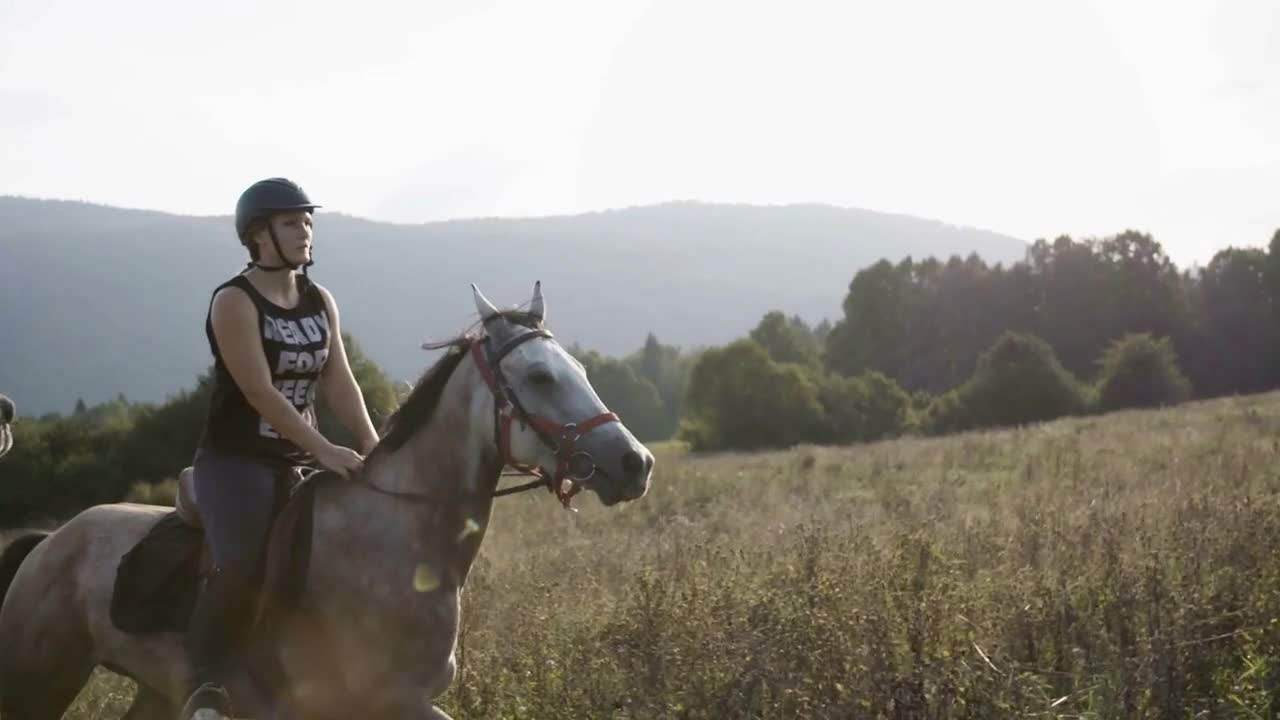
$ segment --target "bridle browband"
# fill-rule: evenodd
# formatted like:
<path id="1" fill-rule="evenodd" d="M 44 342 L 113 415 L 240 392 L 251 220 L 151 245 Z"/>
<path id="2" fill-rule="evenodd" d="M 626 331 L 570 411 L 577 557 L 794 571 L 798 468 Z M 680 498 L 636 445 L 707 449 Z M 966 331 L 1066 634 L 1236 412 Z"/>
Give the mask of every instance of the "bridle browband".
<path id="1" fill-rule="evenodd" d="M 621 421 L 615 413 L 607 411 L 578 423 L 561 424 L 545 416 L 528 412 L 502 372 L 500 362 L 521 344 L 541 338 L 555 342 L 554 336 L 546 329 L 535 329 L 512 338 L 495 351 L 490 336 L 486 334 L 470 341 L 468 351 L 494 397 L 494 435 L 503 468 L 512 467 L 516 472 L 501 475 L 532 475 L 535 480 L 489 493 L 461 493 L 454 497 L 447 498 L 419 493 L 387 490 L 367 482 L 363 483 L 378 492 L 400 498 L 439 503 L 481 498 L 489 499 L 543 487 L 556 496 L 565 509 L 573 510 L 571 500 L 599 470 L 590 454 L 577 448 L 577 442 L 585 434 L 602 425 Z M 540 441 L 554 452 L 557 462 L 554 472 L 517 462 L 511 455 L 511 426 L 513 419 L 533 429 Z M 485 324 L 501 315 L 486 318 Z"/>

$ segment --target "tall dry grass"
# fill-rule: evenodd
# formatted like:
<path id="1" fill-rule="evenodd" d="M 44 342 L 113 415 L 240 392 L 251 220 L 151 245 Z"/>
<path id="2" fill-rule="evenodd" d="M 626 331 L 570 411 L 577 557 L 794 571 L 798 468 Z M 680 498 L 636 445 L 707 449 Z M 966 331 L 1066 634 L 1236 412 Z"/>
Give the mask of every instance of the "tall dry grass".
<path id="1" fill-rule="evenodd" d="M 651 494 L 630 506 L 608 510 L 589 500 L 578 515 L 565 513 L 546 495 L 503 498 L 464 597 L 464 625 L 458 653 L 460 673 L 441 705 L 458 718 L 1166 718 L 1273 717 L 1280 709 L 1280 395 L 1195 403 L 1177 409 L 1065 420 L 1033 428 L 840 448 L 803 447 L 785 452 L 692 457 L 671 446 L 662 448 Z M 128 683 L 103 677 L 84 691 L 74 718 L 110 717 Z"/>

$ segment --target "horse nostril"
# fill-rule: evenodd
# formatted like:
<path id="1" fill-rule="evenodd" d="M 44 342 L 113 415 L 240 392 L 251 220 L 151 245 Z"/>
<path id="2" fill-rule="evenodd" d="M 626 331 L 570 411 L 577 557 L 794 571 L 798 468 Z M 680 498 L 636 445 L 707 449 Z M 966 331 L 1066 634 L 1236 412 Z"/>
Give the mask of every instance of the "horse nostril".
<path id="1" fill-rule="evenodd" d="M 639 454 L 632 450 L 628 450 L 623 456 L 622 461 L 622 467 L 625 473 L 629 476 L 636 476 L 645 471 L 646 462 L 641 458 Z"/>

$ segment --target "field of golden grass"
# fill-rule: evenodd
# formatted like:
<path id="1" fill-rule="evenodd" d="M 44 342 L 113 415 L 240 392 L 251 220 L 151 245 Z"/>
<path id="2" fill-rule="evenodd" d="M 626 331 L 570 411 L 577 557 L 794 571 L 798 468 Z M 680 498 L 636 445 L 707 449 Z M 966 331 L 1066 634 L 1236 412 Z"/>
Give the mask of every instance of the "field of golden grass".
<path id="1" fill-rule="evenodd" d="M 662 445 L 650 495 L 627 507 L 606 509 L 587 497 L 579 514 L 566 513 L 545 493 L 502 498 L 466 593 L 457 680 L 440 704 L 457 718 L 1165 718 L 1274 717 L 1280 704 L 1280 394 L 1194 403 L 1174 409 L 1064 420 L 1031 428 L 845 447 L 800 447 L 788 451 L 691 456 L 674 445 Z M 82 693 L 71 719 L 118 717 L 128 691 L 127 682 L 102 674 Z"/>

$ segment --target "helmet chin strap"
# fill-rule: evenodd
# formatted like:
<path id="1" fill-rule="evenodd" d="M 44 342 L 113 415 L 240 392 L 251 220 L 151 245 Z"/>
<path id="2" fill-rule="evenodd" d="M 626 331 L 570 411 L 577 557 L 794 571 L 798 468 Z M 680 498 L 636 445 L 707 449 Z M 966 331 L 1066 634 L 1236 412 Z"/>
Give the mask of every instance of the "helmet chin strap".
<path id="1" fill-rule="evenodd" d="M 301 267 L 304 276 L 307 276 L 307 268 L 314 264 L 314 259 L 309 259 L 306 263 L 300 264 L 288 262 L 279 242 L 273 226 L 268 221 L 267 229 L 274 248 L 282 263 L 279 265 L 269 266 L 261 264 L 256 261 L 251 261 L 247 266 L 254 267 L 267 272 L 272 272 L 284 270 L 296 270 Z"/>

